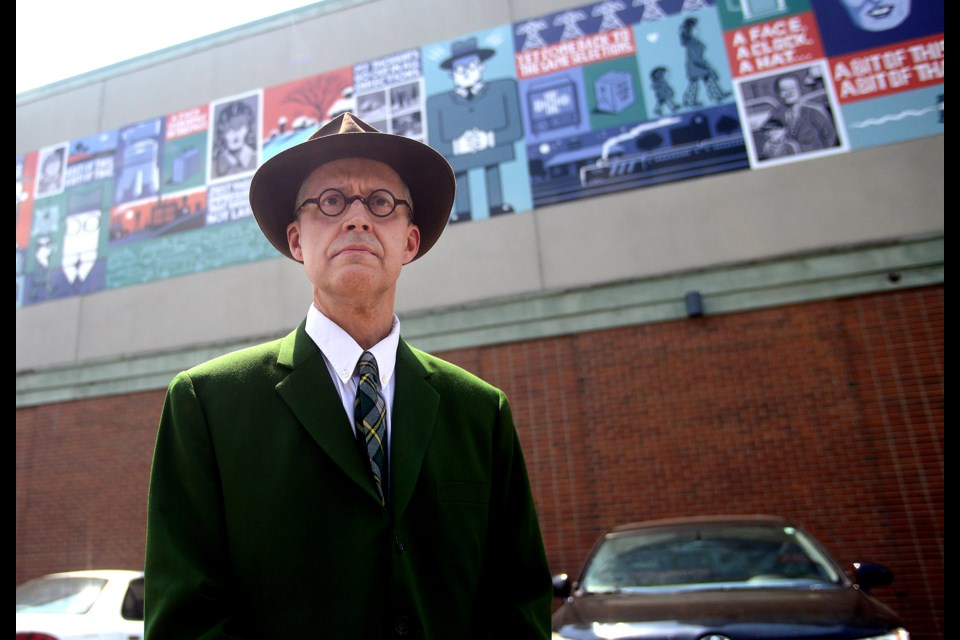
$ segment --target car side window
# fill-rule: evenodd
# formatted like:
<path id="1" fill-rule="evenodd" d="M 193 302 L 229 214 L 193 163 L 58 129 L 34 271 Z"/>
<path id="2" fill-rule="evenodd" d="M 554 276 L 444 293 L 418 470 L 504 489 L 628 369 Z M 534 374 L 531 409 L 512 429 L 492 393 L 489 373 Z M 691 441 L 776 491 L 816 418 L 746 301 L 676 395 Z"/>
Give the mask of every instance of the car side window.
<path id="1" fill-rule="evenodd" d="M 122 608 L 122 617 L 129 620 L 142 621 L 144 618 L 144 581 L 142 577 L 131 581 L 124 597 Z"/>

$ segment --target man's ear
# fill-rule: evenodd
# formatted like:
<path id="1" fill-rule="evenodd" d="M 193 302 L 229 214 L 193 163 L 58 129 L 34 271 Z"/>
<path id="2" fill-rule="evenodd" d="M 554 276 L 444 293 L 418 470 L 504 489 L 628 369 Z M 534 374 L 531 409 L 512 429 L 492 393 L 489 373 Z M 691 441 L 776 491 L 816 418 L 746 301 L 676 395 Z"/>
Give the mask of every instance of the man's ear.
<path id="1" fill-rule="evenodd" d="M 420 241 L 420 228 L 415 224 L 409 224 L 407 231 L 406 244 L 404 252 L 404 257 L 403 264 L 407 264 L 412 261 L 419 251 Z"/>
<path id="2" fill-rule="evenodd" d="M 300 262 L 303 262 L 303 254 L 300 239 L 299 220 L 295 220 L 287 226 L 286 231 L 289 249 L 293 258 Z"/>

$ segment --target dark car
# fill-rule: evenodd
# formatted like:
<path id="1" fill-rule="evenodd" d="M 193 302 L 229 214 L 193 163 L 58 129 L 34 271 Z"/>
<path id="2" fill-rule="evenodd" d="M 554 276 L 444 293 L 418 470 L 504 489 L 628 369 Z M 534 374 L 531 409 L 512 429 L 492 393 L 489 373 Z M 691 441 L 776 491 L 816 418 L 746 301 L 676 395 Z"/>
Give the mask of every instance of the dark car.
<path id="1" fill-rule="evenodd" d="M 890 584 L 893 575 L 882 565 L 867 563 L 853 564 L 853 580 L 816 540 L 786 519 L 770 516 L 708 516 L 628 524 L 614 528 L 602 536 L 589 556 L 579 580 L 573 583 L 564 573 L 554 577 L 554 594 L 567 600 L 553 615 L 553 639 L 668 640 L 910 640 L 894 612 L 867 594 L 870 588 Z"/>

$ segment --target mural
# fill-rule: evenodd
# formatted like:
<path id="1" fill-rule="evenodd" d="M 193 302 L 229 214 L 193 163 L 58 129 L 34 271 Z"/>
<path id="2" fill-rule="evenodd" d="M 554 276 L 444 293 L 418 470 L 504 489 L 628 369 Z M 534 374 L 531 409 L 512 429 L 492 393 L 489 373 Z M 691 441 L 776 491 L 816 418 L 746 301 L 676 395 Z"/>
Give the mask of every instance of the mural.
<path id="1" fill-rule="evenodd" d="M 523 144 L 524 132 L 517 81 L 515 77 L 509 26 L 474 34 L 425 48 L 427 98 L 426 103 L 427 141 L 447 158 L 454 170 L 457 184 L 457 195 L 450 221 L 454 223 L 529 210 L 531 206 L 529 181 L 527 177 Z"/>
<path id="2" fill-rule="evenodd" d="M 944 0 L 607 0 L 437 42 L 271 87 L 260 88 L 114 130 L 55 144 L 17 157 L 16 307 L 275 257 L 276 253 L 260 233 L 248 204 L 249 181 L 259 164 L 286 148 L 306 140 L 317 128 L 348 109 L 383 131 L 425 141 L 445 155 L 455 170 L 458 192 L 450 224 L 518 214 L 555 203 L 734 170 L 753 170 L 943 133 Z"/>

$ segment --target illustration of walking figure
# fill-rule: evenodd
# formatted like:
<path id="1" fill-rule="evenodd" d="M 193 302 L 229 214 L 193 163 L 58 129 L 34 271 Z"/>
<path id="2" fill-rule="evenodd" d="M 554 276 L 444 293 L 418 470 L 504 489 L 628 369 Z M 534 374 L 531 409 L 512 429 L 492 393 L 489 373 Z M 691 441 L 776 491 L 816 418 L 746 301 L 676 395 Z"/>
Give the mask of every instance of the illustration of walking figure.
<path id="1" fill-rule="evenodd" d="M 689 83 L 684 93 L 683 102 L 684 106 L 702 106 L 698 96 L 699 90 L 699 81 L 703 82 L 711 99 L 718 104 L 733 94 L 723 90 L 719 85 L 717 72 L 705 58 L 706 44 L 695 35 L 694 30 L 699 20 L 693 17 L 688 17 L 681 25 L 679 35 L 681 44 L 686 50 L 686 71 Z"/>
<path id="2" fill-rule="evenodd" d="M 650 77 L 652 82 L 652 86 L 657 102 L 653 112 L 658 116 L 663 116 L 663 107 L 667 107 L 674 113 L 682 106 L 674 100 L 675 92 L 671 85 L 667 81 L 668 68 L 661 66 L 657 66 L 650 73 Z"/>

